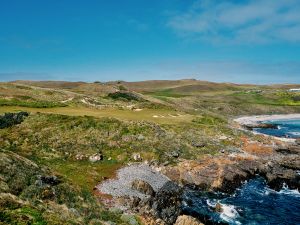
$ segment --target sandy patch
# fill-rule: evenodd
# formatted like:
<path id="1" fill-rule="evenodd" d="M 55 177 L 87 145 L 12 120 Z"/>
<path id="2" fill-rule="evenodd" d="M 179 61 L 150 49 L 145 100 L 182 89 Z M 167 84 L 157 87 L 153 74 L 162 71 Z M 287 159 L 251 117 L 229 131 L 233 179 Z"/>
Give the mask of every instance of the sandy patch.
<path id="1" fill-rule="evenodd" d="M 243 125 L 256 124 L 264 121 L 275 120 L 285 120 L 300 119 L 300 114 L 286 114 L 282 115 L 266 115 L 250 116 L 242 117 L 235 119 L 233 120 L 238 123 Z"/>

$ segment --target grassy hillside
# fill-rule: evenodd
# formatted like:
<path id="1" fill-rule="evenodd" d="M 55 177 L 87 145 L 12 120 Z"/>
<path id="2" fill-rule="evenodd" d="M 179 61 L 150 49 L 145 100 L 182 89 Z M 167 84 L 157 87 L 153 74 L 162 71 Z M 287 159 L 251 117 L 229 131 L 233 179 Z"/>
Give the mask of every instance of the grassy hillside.
<path id="1" fill-rule="evenodd" d="M 117 82 L 102 83 L 66 82 L 44 82 L 20 81 L 0 84 L 0 113 L 25 111 L 30 113 L 21 123 L 11 125 L 0 130 L 0 222 L 4 224 L 103 224 L 108 221 L 118 224 L 128 224 L 122 218 L 122 212 L 110 210 L 102 205 L 93 189 L 100 182 L 115 175 L 117 169 L 129 163 L 141 160 L 150 162 L 154 165 L 173 165 L 184 159 L 201 159 L 206 155 L 216 156 L 220 154 L 236 152 L 241 146 L 245 137 L 255 140 L 260 138 L 232 128 L 231 119 L 237 115 L 254 114 L 289 113 L 300 112 L 300 93 L 286 91 L 292 86 L 279 85 L 275 86 L 263 86 L 214 83 L 193 80 L 173 81 Z M 99 160 L 93 161 L 94 156 L 99 156 Z M 134 221 L 140 221 L 137 215 Z"/>

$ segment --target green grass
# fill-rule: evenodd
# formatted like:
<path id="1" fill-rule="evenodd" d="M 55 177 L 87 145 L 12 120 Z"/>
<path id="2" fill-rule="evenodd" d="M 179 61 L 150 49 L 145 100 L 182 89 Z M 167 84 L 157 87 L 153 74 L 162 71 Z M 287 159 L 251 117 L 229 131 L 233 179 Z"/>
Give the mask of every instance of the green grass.
<path id="1" fill-rule="evenodd" d="M 30 207 L 23 207 L 18 209 L 12 210 L 3 210 L 0 214 L 0 222 L 3 222 L 4 224 L 19 225 L 25 224 L 36 225 L 44 225 L 48 224 L 46 220 L 43 217 L 41 212 L 37 210 Z"/>
<path id="2" fill-rule="evenodd" d="M 198 117 L 192 120 L 192 122 L 197 124 L 200 125 L 207 125 L 212 126 L 223 125 L 226 121 L 223 119 L 222 118 L 210 115 L 203 115 L 200 117 Z"/>
<path id="3" fill-rule="evenodd" d="M 43 113 L 58 114 L 72 116 L 92 116 L 98 118 L 108 117 L 115 118 L 122 120 L 143 121 L 143 120 L 163 124 L 174 124 L 187 122 L 191 122 L 194 116 L 189 114 L 184 113 L 180 113 L 181 116 L 174 117 L 170 115 L 176 115 L 178 112 L 174 110 L 160 109 L 144 109 L 141 111 L 134 111 L 125 109 L 107 108 L 102 109 L 79 107 L 72 107 L 70 106 L 66 107 L 44 108 L 32 108 L 16 106 L 0 106 L 0 113 L 11 112 L 23 111 L 27 111 L 31 113 L 35 113 L 39 112 Z"/>
<path id="4" fill-rule="evenodd" d="M 44 101 L 26 101 L 26 99 L 21 100 L 17 99 L 13 99 L 9 100 L 5 99 L 0 99 L 0 106 L 16 106 L 34 108 L 50 108 L 59 107 L 63 107 L 68 106 L 65 104 L 56 102 Z M 28 98 L 30 98 L 29 96 Z"/>
<path id="5" fill-rule="evenodd" d="M 116 170 L 120 168 L 123 164 L 115 160 L 105 160 L 93 163 L 85 160 L 84 161 L 66 160 L 59 159 L 57 160 L 48 160 L 44 162 L 47 166 L 53 169 L 53 170 L 67 178 L 71 183 L 81 188 L 87 190 L 92 191 L 94 187 L 106 178 L 110 178 L 114 176 Z"/>
<path id="6" fill-rule="evenodd" d="M 267 105 L 278 106 L 300 106 L 300 101 L 295 101 L 294 98 L 296 94 L 294 93 L 285 92 L 279 91 L 281 92 L 261 93 L 254 93 L 248 92 L 250 93 L 244 92 L 237 92 L 231 95 L 231 96 L 236 97 L 235 101 L 238 105 L 240 103 L 244 104 L 246 103 L 255 104 Z"/>
<path id="7" fill-rule="evenodd" d="M 173 92 L 172 89 L 162 89 L 164 90 L 159 90 L 154 92 L 144 93 L 146 94 L 154 97 L 161 98 L 159 97 L 164 97 L 179 98 L 189 96 L 189 95 Z"/>

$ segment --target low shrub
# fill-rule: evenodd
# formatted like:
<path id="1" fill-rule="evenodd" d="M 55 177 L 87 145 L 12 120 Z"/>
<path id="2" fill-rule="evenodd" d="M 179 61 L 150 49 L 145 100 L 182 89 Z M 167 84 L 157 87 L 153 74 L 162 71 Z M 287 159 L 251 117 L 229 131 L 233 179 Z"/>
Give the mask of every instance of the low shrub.
<path id="1" fill-rule="evenodd" d="M 22 123 L 25 117 L 27 117 L 29 114 L 26 112 L 20 112 L 18 113 L 6 113 L 2 116 L 0 116 L 0 129 L 1 129 L 13 126 L 14 125 Z"/>

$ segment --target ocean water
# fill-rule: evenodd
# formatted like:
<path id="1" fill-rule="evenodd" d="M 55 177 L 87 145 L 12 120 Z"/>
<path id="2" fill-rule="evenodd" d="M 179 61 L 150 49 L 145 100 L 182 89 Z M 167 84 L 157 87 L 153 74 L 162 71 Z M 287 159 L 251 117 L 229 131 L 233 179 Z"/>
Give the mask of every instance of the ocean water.
<path id="1" fill-rule="evenodd" d="M 263 178 L 259 177 L 244 183 L 233 195 L 230 195 L 222 193 L 208 193 L 190 190 L 186 190 L 184 197 L 184 212 L 200 219 L 206 224 L 210 224 L 251 225 L 300 225 L 300 193 L 296 190 L 291 190 L 284 186 L 281 191 L 274 191 L 267 186 Z M 217 204 L 220 204 L 222 208 L 222 212 L 216 212 L 215 208 Z"/>
<path id="2" fill-rule="evenodd" d="M 279 137 L 300 138 L 300 119 L 296 119 L 298 120 L 274 120 L 264 122 L 267 123 L 277 124 L 279 129 L 260 129 L 262 128 L 253 129 L 257 132 L 261 133 L 278 137 Z"/>

